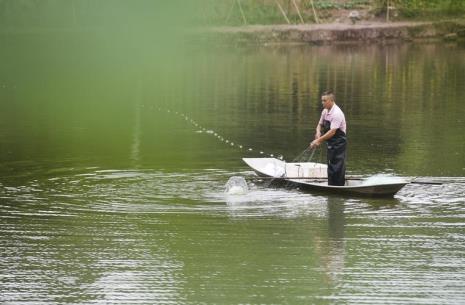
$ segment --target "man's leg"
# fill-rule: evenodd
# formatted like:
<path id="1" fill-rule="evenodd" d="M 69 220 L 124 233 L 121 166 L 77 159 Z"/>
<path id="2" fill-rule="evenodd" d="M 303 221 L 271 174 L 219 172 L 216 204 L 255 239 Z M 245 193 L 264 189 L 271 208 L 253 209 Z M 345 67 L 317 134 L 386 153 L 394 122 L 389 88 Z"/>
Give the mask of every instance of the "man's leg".
<path id="1" fill-rule="evenodd" d="M 345 174 L 346 168 L 345 164 L 346 152 L 346 142 L 342 143 L 339 143 L 335 145 L 328 146 L 327 156 L 328 158 L 328 185 L 341 186 L 345 186 Z"/>

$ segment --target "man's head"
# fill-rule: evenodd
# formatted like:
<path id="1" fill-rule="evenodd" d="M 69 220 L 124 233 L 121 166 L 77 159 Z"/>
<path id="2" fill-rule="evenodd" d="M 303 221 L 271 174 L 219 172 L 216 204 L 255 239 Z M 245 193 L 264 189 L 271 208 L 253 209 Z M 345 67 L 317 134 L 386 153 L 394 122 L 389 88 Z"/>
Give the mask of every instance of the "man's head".
<path id="1" fill-rule="evenodd" d="M 332 91 L 328 90 L 323 93 L 321 100 L 322 100 L 322 104 L 325 109 L 331 109 L 334 104 L 335 100 L 335 97 Z"/>

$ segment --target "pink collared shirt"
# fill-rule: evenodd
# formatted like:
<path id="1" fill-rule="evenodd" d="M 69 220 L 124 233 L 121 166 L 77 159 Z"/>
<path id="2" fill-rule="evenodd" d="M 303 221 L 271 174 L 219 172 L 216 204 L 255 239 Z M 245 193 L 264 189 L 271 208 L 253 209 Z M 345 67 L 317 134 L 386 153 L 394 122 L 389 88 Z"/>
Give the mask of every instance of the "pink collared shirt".
<path id="1" fill-rule="evenodd" d="M 339 129 L 345 133 L 346 133 L 346 123 L 344 114 L 340 108 L 335 104 L 334 104 L 332 108 L 328 111 L 327 109 L 323 109 L 320 119 L 319 124 L 323 126 L 323 121 L 326 120 L 330 122 L 330 129 Z"/>

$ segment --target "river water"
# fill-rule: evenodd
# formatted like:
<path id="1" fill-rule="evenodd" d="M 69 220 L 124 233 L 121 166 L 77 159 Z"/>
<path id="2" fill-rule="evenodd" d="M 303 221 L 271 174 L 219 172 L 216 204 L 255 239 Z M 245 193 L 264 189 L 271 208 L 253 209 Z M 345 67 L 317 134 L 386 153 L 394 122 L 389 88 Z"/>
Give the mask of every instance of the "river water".
<path id="1" fill-rule="evenodd" d="M 6 34 L 1 36 L 0 61 L 0 303 L 5 304 L 464 304 L 465 300 L 465 146 L 464 131 L 465 46 L 461 44 L 420 43 L 383 45 L 216 47 L 206 52 L 200 47 L 174 56 L 156 48 L 156 42 L 124 41 L 103 34 L 47 32 Z M 255 184 L 251 170 L 241 161 L 241 157 L 281 156 L 290 162 L 308 146 L 321 110 L 319 94 L 331 87 L 348 120 L 348 169 L 351 174 L 405 176 L 447 182 L 439 185 L 410 184 L 393 198 L 381 199 L 356 198 L 307 193 L 298 190 Z M 245 176 L 249 186 L 247 194 L 227 195 L 223 188 L 231 176 Z M 315 158 L 325 158 L 320 151 Z"/>

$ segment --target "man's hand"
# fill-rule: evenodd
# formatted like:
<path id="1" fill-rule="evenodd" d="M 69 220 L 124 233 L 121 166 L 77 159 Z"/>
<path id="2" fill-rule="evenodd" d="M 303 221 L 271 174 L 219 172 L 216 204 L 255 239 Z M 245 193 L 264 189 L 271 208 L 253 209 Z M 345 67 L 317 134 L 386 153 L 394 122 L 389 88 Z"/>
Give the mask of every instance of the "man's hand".
<path id="1" fill-rule="evenodd" d="M 321 137 L 321 132 L 316 132 L 315 135 L 314 139 L 316 140 L 317 139 Z"/>
<path id="2" fill-rule="evenodd" d="M 321 144 L 320 140 L 318 139 L 313 140 L 310 144 L 310 148 L 313 149 Z"/>

